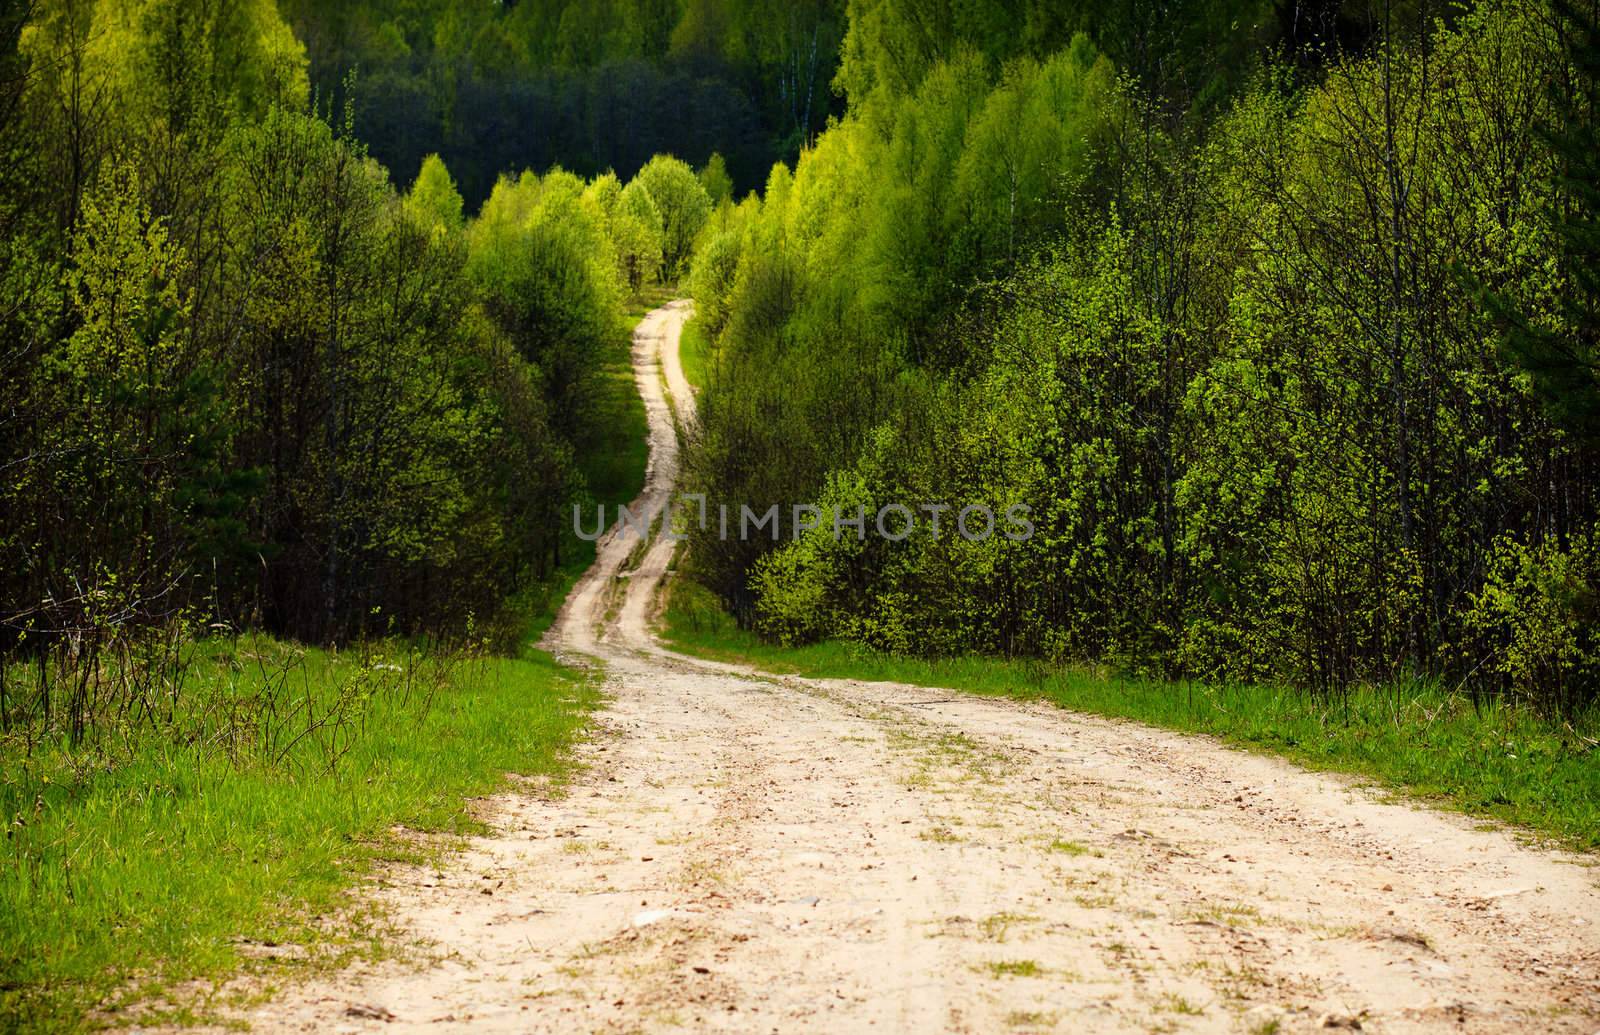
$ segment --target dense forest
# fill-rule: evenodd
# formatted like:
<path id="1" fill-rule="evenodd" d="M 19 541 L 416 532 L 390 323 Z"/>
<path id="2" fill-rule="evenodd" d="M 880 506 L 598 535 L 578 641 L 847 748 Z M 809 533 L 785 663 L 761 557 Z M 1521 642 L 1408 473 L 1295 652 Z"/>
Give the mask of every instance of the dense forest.
<path id="1" fill-rule="evenodd" d="M 720 152 L 740 189 L 757 188 L 774 160 L 793 157 L 842 107 L 831 89 L 845 17 L 839 0 L 737 3 L 715 0 L 531 0 L 466 4 L 445 0 L 367 0 L 351 3 L 284 0 L 280 8 L 308 52 L 311 81 L 322 94 L 353 101 L 356 132 L 398 177 L 408 180 L 429 152 L 443 155 L 471 206 L 482 200 L 503 169 L 559 165 L 587 176 L 613 171 L 628 180 L 656 153 L 673 153 L 699 166 Z"/>
<path id="2" fill-rule="evenodd" d="M 775 166 L 762 192 L 715 216 L 696 254 L 690 285 L 702 320 L 721 346 L 689 464 L 695 488 L 732 501 L 817 501 L 837 515 L 920 501 L 1031 507 L 1037 533 L 1023 542 L 935 534 L 926 521 L 901 542 L 819 528 L 782 542 L 694 539 L 692 569 L 749 625 L 786 644 L 841 637 L 891 651 L 1024 655 L 1213 681 L 1288 683 L 1322 692 L 1422 682 L 1572 713 L 1593 700 L 1600 680 L 1596 457 L 1597 74 L 1600 62 L 1594 7 L 1502 0 L 1465 7 L 1429 5 L 1128 5 L 1100 25 L 1055 19 L 1056 4 L 855 0 L 836 81 L 850 107 L 795 163 Z"/>
<path id="3" fill-rule="evenodd" d="M 610 173 L 586 180 L 558 168 L 499 177 L 473 219 L 444 161 L 431 155 L 398 187 L 356 134 L 356 101 L 330 111 L 308 79 L 306 50 L 272 1 L 40 0 L 5 7 L 0 141 L 0 539 L 0 725 L 47 729 L 66 721 L 74 732 L 129 703 L 99 689 L 99 659 L 142 657 L 142 644 L 195 630 L 255 628 L 324 644 L 392 633 L 478 634 L 516 644 L 520 596 L 561 567 L 566 509 L 589 493 L 577 461 L 595 448 L 598 356 L 626 338 L 620 301 L 649 284 L 673 280 L 713 202 L 701 177 L 677 158 L 653 157 L 626 184 Z M 728 193 L 726 169 L 717 155 L 702 172 L 714 191 Z M 11 662 L 38 662 L 36 679 Z"/>

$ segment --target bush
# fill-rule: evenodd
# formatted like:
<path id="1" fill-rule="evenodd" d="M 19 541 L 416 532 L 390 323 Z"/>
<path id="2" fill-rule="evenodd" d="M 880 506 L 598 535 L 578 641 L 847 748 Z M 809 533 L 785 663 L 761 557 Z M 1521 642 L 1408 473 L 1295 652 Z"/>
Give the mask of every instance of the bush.
<path id="1" fill-rule="evenodd" d="M 1473 595 L 1465 626 L 1474 637 L 1472 667 L 1482 685 L 1515 695 L 1549 713 L 1569 716 L 1579 713 L 1600 692 L 1600 549 L 1595 530 L 1576 537 L 1565 547 L 1550 539 L 1528 543 L 1506 536 L 1497 540 L 1490 555 L 1484 587 Z"/>

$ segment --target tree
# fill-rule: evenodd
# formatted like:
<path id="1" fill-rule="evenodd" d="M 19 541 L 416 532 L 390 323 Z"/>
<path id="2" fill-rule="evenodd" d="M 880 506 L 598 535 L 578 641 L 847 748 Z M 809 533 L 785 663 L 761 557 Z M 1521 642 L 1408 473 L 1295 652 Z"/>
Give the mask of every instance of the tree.
<path id="1" fill-rule="evenodd" d="M 515 182 L 503 177 L 469 231 L 468 272 L 490 318 L 526 361 L 539 368 L 550 418 L 558 433 L 569 443 L 581 443 L 590 430 L 590 415 L 598 371 L 594 359 L 609 336 L 617 332 L 618 266 L 602 223 L 603 213 L 587 209 L 568 175 L 554 173 L 542 179 L 526 172 Z"/>
<path id="2" fill-rule="evenodd" d="M 135 127 L 160 119 L 172 132 L 203 131 L 233 115 L 256 118 L 275 105 L 301 109 L 309 102 L 305 51 L 271 0 L 243 0 L 227 4 L 212 0 L 99 0 L 95 8 L 88 60 L 104 69 L 125 119 Z"/>
<path id="3" fill-rule="evenodd" d="M 731 200 L 733 192 L 733 183 L 727 172 L 726 163 L 720 152 L 714 152 L 696 175 L 708 196 L 713 208 L 720 206 L 723 202 Z"/>
<path id="4" fill-rule="evenodd" d="M 436 153 L 426 158 L 405 202 L 406 212 L 422 226 L 437 235 L 446 235 L 458 232 L 464 227 L 463 200 L 445 164 Z"/>
<path id="5" fill-rule="evenodd" d="M 456 369 L 471 328 L 462 250 L 409 217 L 384 174 L 349 138 L 312 115 L 274 111 L 258 124 L 238 129 L 229 140 L 230 304 L 243 321 L 231 358 L 232 390 L 243 411 L 237 463 L 264 471 L 266 484 L 252 514 L 256 534 L 265 545 L 267 622 L 307 638 L 331 639 L 359 633 L 371 621 L 417 624 L 430 618 L 438 602 L 412 588 L 412 571 L 448 567 L 475 490 L 460 459 L 478 433 L 469 388 Z"/>
<path id="6" fill-rule="evenodd" d="M 663 230 L 662 269 L 661 276 L 663 281 L 675 280 L 686 271 L 696 236 L 710 214 L 712 205 L 710 196 L 691 168 L 684 162 L 668 155 L 657 155 L 640 170 L 636 180 L 644 186 L 661 217 Z"/>
<path id="7" fill-rule="evenodd" d="M 1502 351 L 1508 359 L 1529 374 L 1534 388 L 1554 420 L 1586 443 L 1600 446 L 1600 22 L 1594 7 L 1582 8 L 1570 0 L 1558 2 L 1561 43 L 1569 75 L 1551 83 L 1551 105 L 1538 126 L 1539 137 L 1550 150 L 1557 166 L 1556 191 L 1545 216 L 1558 251 L 1559 274 L 1565 284 L 1555 321 L 1524 312 L 1512 297 L 1480 287 L 1480 298 L 1503 326 Z"/>
<path id="8" fill-rule="evenodd" d="M 83 596 L 66 581 L 76 577 L 111 595 L 125 612 L 149 619 L 156 600 L 169 595 L 195 558 L 180 495 L 190 478 L 191 443 L 203 432 L 199 422 L 218 417 L 204 392 L 210 385 L 183 346 L 182 331 L 193 310 L 179 288 L 188 259 L 144 205 L 136 171 L 118 164 L 87 197 L 67 286 L 77 329 L 45 358 L 37 375 L 61 422 L 48 429 L 42 450 L 54 459 L 50 476 L 35 488 L 48 494 L 53 527 L 44 531 L 55 559 L 46 586 L 56 598 L 66 602 Z"/>
<path id="9" fill-rule="evenodd" d="M 612 236 L 623 272 L 631 291 L 637 294 L 647 277 L 658 278 L 663 265 L 665 230 L 663 218 L 650 193 L 641 180 L 636 179 L 621 190 L 612 217 Z"/>

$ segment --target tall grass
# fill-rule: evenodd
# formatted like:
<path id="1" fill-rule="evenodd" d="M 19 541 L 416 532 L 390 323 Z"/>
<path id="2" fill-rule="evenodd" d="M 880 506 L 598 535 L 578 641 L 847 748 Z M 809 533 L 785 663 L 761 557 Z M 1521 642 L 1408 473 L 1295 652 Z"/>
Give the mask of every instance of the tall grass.
<path id="1" fill-rule="evenodd" d="M 8 830 L 0 864 L 0 1029 L 56 1029 L 109 1020 L 136 1006 L 143 1020 L 170 1010 L 177 1020 L 206 1009 L 205 988 L 246 966 L 276 966 L 251 959 L 260 946 L 293 946 L 286 954 L 314 962 L 345 952 L 381 951 L 373 918 L 352 910 L 351 887 L 378 862 L 433 851 L 396 830 L 460 833 L 476 829 L 465 799 L 497 788 L 509 772 L 559 777 L 595 692 L 587 682 L 538 653 L 515 659 L 448 657 L 401 643 L 342 653 L 303 649 L 261 637 L 186 643 L 179 705 L 153 722 L 104 721 L 75 743 L 60 725 L 26 734 L 15 729 L 0 742 L 0 806 Z"/>
<path id="2" fill-rule="evenodd" d="M 768 645 L 735 624 L 707 591 L 680 578 L 672 582 L 666 614 L 665 640 L 678 649 L 720 660 L 746 662 L 772 671 L 816 677 L 898 682 L 1026 700 L 1043 700 L 1068 709 L 1216 737 L 1232 744 L 1283 756 L 1311 768 L 1358 774 L 1415 797 L 1515 824 L 1580 850 L 1600 849 L 1600 717 L 1592 713 L 1579 723 L 1552 723 L 1526 708 L 1499 701 L 1479 702 L 1429 686 L 1359 688 L 1329 699 L 1272 686 L 1213 686 L 1129 678 L 1107 671 L 1051 665 L 1040 661 L 969 657 L 931 659 L 889 655 L 852 643 L 834 641 L 792 649 Z"/>

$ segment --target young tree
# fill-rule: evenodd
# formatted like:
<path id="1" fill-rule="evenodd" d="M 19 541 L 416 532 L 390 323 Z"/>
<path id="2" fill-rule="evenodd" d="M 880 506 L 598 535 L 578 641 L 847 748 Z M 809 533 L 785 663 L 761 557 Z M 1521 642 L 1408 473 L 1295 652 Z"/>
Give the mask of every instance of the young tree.
<path id="1" fill-rule="evenodd" d="M 686 271 L 696 236 L 710 214 L 712 203 L 706 189 L 687 164 L 669 155 L 658 155 L 650 160 L 640 171 L 636 179 L 647 191 L 662 219 L 663 235 L 662 281 L 675 280 Z"/>
<path id="2" fill-rule="evenodd" d="M 552 424 L 568 443 L 580 443 L 590 431 L 590 414 L 598 370 L 594 360 L 606 338 L 617 333 L 618 267 L 603 225 L 603 213 L 584 206 L 581 191 L 569 175 L 554 173 L 542 179 L 526 172 L 517 182 L 502 178 L 469 231 L 468 273 L 489 317 L 526 361 L 539 368 Z"/>
<path id="3" fill-rule="evenodd" d="M 719 207 L 723 202 L 731 200 L 733 192 L 733 183 L 727 172 L 726 163 L 720 152 L 713 152 L 707 162 L 699 171 L 697 175 L 709 198 L 713 208 Z"/>
<path id="4" fill-rule="evenodd" d="M 463 200 L 444 162 L 436 153 L 427 157 L 405 201 L 406 213 L 436 236 L 445 236 L 459 232 L 464 228 Z"/>
<path id="5" fill-rule="evenodd" d="M 631 291 L 638 293 L 647 277 L 658 280 L 663 263 L 665 228 L 661 212 L 641 180 L 636 179 L 621 190 L 612 217 L 612 237 L 624 275 Z"/>

